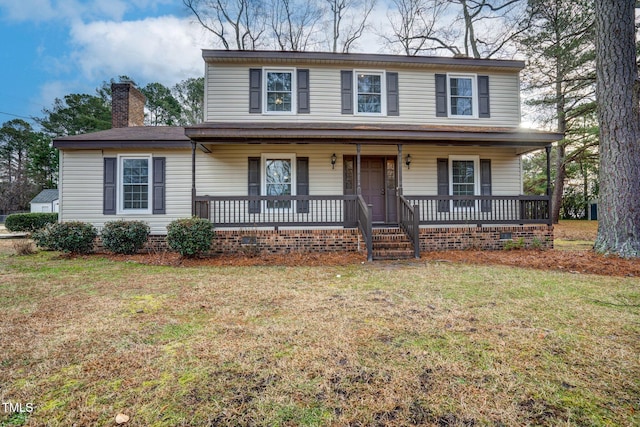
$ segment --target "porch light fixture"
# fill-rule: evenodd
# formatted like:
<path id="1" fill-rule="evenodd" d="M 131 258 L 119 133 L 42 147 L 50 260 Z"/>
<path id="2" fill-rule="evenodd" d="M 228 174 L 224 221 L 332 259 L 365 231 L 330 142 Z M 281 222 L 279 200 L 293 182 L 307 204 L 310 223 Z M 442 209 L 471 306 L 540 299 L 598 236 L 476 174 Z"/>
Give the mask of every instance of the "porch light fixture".
<path id="1" fill-rule="evenodd" d="M 410 169 L 410 165 L 412 161 L 412 158 L 410 154 L 407 154 L 406 158 L 405 163 L 408 169 Z"/>
<path id="2" fill-rule="evenodd" d="M 336 165 L 337 158 L 335 153 L 333 153 L 331 157 L 331 165 L 333 170 L 335 167 L 335 163 Z"/>

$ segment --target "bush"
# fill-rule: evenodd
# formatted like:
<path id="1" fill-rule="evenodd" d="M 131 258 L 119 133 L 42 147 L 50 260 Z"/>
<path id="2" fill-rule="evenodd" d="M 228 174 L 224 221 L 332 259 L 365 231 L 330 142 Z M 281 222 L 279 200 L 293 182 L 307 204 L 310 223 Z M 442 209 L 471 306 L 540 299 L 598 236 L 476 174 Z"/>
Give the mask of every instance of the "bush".
<path id="1" fill-rule="evenodd" d="M 184 257 L 193 257 L 209 250 L 214 236 L 213 226 L 208 220 L 194 217 L 192 218 L 174 220 L 167 226 L 167 241 L 170 249 L 179 253 Z"/>
<path id="2" fill-rule="evenodd" d="M 21 213 L 19 214 L 13 214 L 6 217 L 5 224 L 6 229 L 13 232 L 26 232 L 31 233 L 44 227 L 49 224 L 57 223 L 58 219 L 58 213 Z"/>
<path id="3" fill-rule="evenodd" d="M 84 254 L 92 252 L 95 238 L 97 237 L 97 230 L 90 224 L 79 222 L 67 222 L 63 223 L 49 224 L 44 228 L 35 232 L 32 237 L 37 246 L 48 249 L 77 254 Z"/>
<path id="4" fill-rule="evenodd" d="M 113 253 L 122 254 L 133 254 L 142 248 L 147 241 L 150 233 L 150 229 L 148 225 L 141 221 L 129 221 L 119 220 L 106 223 L 101 233 L 102 241 L 105 248 Z"/>

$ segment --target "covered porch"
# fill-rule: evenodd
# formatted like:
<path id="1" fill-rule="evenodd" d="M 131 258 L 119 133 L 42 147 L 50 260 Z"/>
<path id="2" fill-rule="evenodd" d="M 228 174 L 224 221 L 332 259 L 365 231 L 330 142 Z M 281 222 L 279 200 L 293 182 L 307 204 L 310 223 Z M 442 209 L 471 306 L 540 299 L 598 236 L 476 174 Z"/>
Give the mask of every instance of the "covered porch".
<path id="1" fill-rule="evenodd" d="M 420 251 L 431 247 L 424 237 L 434 229 L 474 228 L 476 232 L 492 230 L 493 239 L 500 227 L 516 231 L 520 227 L 541 226 L 543 230 L 551 227 L 549 190 L 545 196 L 525 196 L 521 194 L 493 194 L 490 180 L 482 183 L 479 170 L 487 165 L 481 160 L 468 164 L 449 160 L 449 166 L 476 171 L 475 190 L 459 191 L 448 178 L 444 159 L 437 158 L 438 174 L 447 176 L 438 182 L 436 192 L 417 192 L 414 184 L 410 191 L 405 190 L 403 173 L 410 170 L 415 159 L 410 153 L 417 147 L 441 147 L 444 153 L 448 147 L 501 148 L 510 147 L 517 155 L 539 149 L 546 149 L 549 164 L 550 143 L 560 138 L 559 134 L 513 129 L 432 127 L 391 125 L 373 126 L 314 124 L 291 124 L 277 125 L 225 123 L 209 123 L 185 129 L 192 142 L 192 214 L 209 219 L 218 230 L 270 230 L 277 232 L 294 229 L 314 230 L 339 229 L 359 231 L 358 244 L 372 260 L 377 228 L 398 227 L 411 245 L 413 256 L 419 257 Z M 341 194 L 327 194 L 314 186 L 309 192 L 309 182 L 298 178 L 296 190 L 276 191 L 276 195 L 264 190 L 251 193 L 251 185 L 245 194 L 219 195 L 200 190 L 197 180 L 201 179 L 196 166 L 196 151 L 202 151 L 213 157 L 221 147 L 287 144 L 297 147 L 313 144 L 329 148 L 347 145 L 355 148 L 354 153 L 327 156 L 323 161 L 333 170 L 337 164 L 341 166 L 342 190 Z M 364 151 L 374 146 L 386 148 L 374 155 Z M 513 232 L 498 233 L 498 239 L 509 239 Z M 308 163 L 297 163 L 297 173 L 308 167 Z M 547 163 L 547 189 L 550 183 L 549 167 Z"/>

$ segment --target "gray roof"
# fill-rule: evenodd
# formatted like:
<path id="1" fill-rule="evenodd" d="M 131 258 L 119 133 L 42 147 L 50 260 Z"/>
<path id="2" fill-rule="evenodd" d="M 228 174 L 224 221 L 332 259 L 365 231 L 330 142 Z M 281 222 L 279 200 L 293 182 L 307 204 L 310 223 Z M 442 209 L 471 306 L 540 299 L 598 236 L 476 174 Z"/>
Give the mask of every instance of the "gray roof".
<path id="1" fill-rule="evenodd" d="M 78 135 L 67 136 L 54 139 L 54 147 L 59 149 L 70 148 L 84 148 L 88 149 L 95 148 L 137 148 L 142 146 L 149 148 L 185 148 L 190 146 L 191 141 L 185 134 L 185 127 L 173 126 L 131 126 L 133 127 L 118 128 Z"/>
<path id="2" fill-rule="evenodd" d="M 30 203 L 50 203 L 54 201 L 59 199 L 58 189 L 44 189 L 37 195 L 32 199 Z"/>

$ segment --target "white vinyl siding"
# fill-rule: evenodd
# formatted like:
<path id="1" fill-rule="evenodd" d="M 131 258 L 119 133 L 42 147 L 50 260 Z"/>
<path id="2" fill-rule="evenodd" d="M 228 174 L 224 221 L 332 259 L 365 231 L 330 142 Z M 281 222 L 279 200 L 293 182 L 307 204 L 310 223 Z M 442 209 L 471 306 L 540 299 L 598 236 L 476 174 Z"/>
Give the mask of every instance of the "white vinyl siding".
<path id="1" fill-rule="evenodd" d="M 346 115 L 341 113 L 341 104 L 340 67 L 312 66 L 301 64 L 297 68 L 309 68 L 310 113 L 303 116 L 297 114 L 279 115 L 276 119 L 282 122 L 388 123 L 394 124 L 441 125 L 489 126 L 498 127 L 518 127 L 520 122 L 519 78 L 517 73 L 493 72 L 478 69 L 477 74 L 489 75 L 490 84 L 490 105 L 491 117 L 470 120 L 466 117 L 458 118 L 438 118 L 435 114 L 435 73 L 455 72 L 457 70 L 424 70 L 393 68 L 387 68 L 384 72 L 398 72 L 400 109 L 400 116 L 360 115 Z M 249 114 L 249 68 L 261 67 L 259 64 L 239 65 L 214 65 L 208 64 L 206 70 L 206 104 L 205 119 L 210 122 L 267 122 L 275 120 L 273 115 Z"/>
<path id="2" fill-rule="evenodd" d="M 520 168 L 520 159 L 513 148 L 468 148 L 456 147 L 416 146 L 404 145 L 403 150 L 403 158 L 410 153 L 412 157 L 411 169 L 402 162 L 402 170 L 405 194 L 424 195 L 437 195 L 436 159 L 457 155 L 464 156 L 477 156 L 481 159 L 492 159 L 492 195 L 521 195 Z M 292 151 L 292 146 L 271 145 L 242 145 L 238 146 L 216 146 L 213 154 L 197 156 L 197 189 L 199 195 L 207 194 L 212 196 L 237 195 L 247 195 L 248 183 L 248 171 L 247 158 L 252 157 L 260 157 L 263 153 L 288 155 Z M 356 156 L 356 145 L 295 145 L 296 157 L 309 157 L 309 195 L 334 195 L 343 193 L 343 155 Z M 362 146 L 362 156 L 372 155 L 397 156 L 397 148 L 395 145 Z M 335 169 L 331 169 L 331 156 L 335 152 L 337 159 Z"/>
<path id="3" fill-rule="evenodd" d="M 166 158 L 166 215 L 138 214 L 131 214 L 103 215 L 103 157 L 116 157 L 120 154 L 125 156 L 129 153 L 106 150 L 61 150 L 61 159 L 64 169 L 60 179 L 63 190 L 60 208 L 60 221 L 83 221 L 92 223 L 99 229 L 103 228 L 105 222 L 120 220 L 140 220 L 148 223 L 152 234 L 166 234 L 166 225 L 174 219 L 191 217 L 191 150 L 159 150 L 149 152 L 153 156 Z"/>

